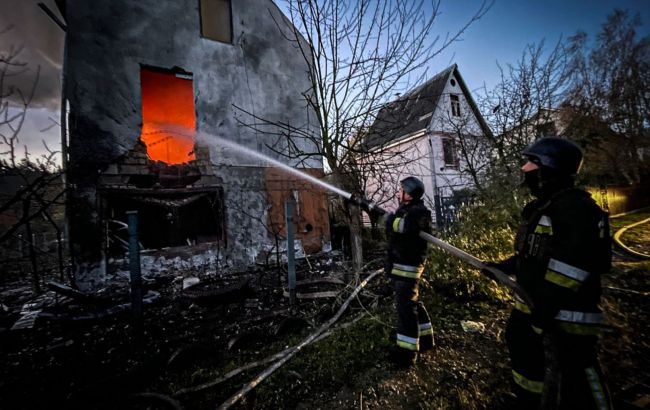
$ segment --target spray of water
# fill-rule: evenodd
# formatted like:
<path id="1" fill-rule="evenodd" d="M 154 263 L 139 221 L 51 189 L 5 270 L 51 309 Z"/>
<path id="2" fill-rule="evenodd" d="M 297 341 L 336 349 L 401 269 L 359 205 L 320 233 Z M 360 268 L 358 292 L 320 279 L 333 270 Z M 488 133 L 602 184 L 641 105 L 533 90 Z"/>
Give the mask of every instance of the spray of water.
<path id="1" fill-rule="evenodd" d="M 287 173 L 296 176 L 337 194 L 347 199 L 348 199 L 353 195 L 337 187 L 327 183 L 315 177 L 302 172 L 288 165 L 249 148 L 238 144 L 234 142 L 215 135 L 204 133 L 199 136 L 203 143 L 207 143 L 211 145 L 226 147 L 246 156 L 256 158 L 281 169 Z"/>

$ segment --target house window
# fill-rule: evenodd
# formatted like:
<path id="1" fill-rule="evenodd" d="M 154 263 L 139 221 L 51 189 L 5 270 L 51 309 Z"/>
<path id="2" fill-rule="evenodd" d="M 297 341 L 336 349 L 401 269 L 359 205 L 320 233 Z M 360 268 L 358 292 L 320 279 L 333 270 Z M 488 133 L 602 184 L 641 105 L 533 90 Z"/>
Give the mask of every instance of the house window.
<path id="1" fill-rule="evenodd" d="M 226 43 L 232 43 L 232 25 L 231 0 L 200 0 L 201 36 L 207 38 Z"/>
<path id="2" fill-rule="evenodd" d="M 445 167 L 459 167 L 459 160 L 457 154 L 456 146 L 454 138 L 443 138 L 442 140 L 443 150 L 443 154 Z"/>
<path id="3" fill-rule="evenodd" d="M 194 148 L 196 127 L 192 75 L 187 73 L 178 73 L 160 69 L 141 67 L 141 102 L 142 118 L 141 139 L 147 147 L 147 153 L 150 159 L 156 161 L 161 161 L 169 165 L 186 163 L 195 159 Z"/>
<path id="4" fill-rule="evenodd" d="M 458 95 L 452 94 L 450 95 L 451 105 L 451 110 L 452 116 L 457 117 L 461 116 L 460 111 L 460 103 Z"/>
<path id="5" fill-rule="evenodd" d="M 557 134 L 557 130 L 554 123 L 553 122 L 550 122 L 546 123 L 537 125 L 536 130 L 536 134 L 537 138 L 540 138 L 552 136 L 556 136 Z"/>

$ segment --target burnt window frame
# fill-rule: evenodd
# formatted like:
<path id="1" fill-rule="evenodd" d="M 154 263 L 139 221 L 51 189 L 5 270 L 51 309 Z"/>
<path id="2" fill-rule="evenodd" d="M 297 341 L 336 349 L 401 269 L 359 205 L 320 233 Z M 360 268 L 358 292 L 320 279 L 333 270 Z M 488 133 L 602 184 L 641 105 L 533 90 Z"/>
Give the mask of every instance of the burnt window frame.
<path id="1" fill-rule="evenodd" d="M 203 29 L 203 21 L 202 2 L 208 0 L 198 0 L 199 23 L 200 33 L 201 38 L 217 42 L 223 44 L 227 44 L 234 45 L 234 29 L 233 25 L 234 21 L 233 16 L 233 4 L 232 0 L 225 0 L 229 6 L 229 21 L 230 25 L 229 30 L 229 41 L 222 41 L 222 40 L 206 36 Z"/>
<path id="2" fill-rule="evenodd" d="M 117 216 L 123 217 L 126 210 L 135 210 L 139 212 L 138 234 L 140 242 L 145 248 L 158 250 L 168 248 L 190 246 L 195 246 L 203 244 L 219 243 L 224 249 L 228 249 L 225 196 L 223 187 L 214 187 L 167 189 L 150 189 L 115 187 L 101 187 L 99 191 L 101 202 L 102 215 L 104 226 L 104 234 L 108 235 L 108 224 L 110 220 L 122 221 Z M 197 206 L 206 207 L 205 200 L 212 212 L 205 215 L 210 215 L 214 218 L 204 218 L 200 223 L 203 228 L 192 231 L 184 231 L 186 224 L 175 223 L 187 219 L 188 211 Z M 202 197 L 191 203 L 174 208 L 164 208 L 159 205 L 148 204 L 141 198 L 177 199 L 203 193 Z M 157 223 L 152 218 L 154 212 L 160 214 L 168 212 L 175 218 L 174 223 L 165 222 Z M 116 256 L 116 246 L 109 247 L 109 242 L 105 243 L 107 255 Z M 197 241 L 191 245 L 186 242 L 186 238 L 193 238 Z M 214 240 L 205 240 L 209 236 L 214 236 Z M 211 223 L 215 225 L 205 227 Z M 204 240 L 198 241 L 201 236 Z"/>
<path id="3" fill-rule="evenodd" d="M 451 115 L 454 117 L 460 117 L 461 115 L 460 98 L 458 94 L 450 94 L 450 99 Z"/>
<path id="4" fill-rule="evenodd" d="M 456 142 L 455 138 L 451 137 L 441 137 L 442 146 L 443 162 L 445 168 L 459 168 L 460 164 L 460 159 L 457 152 Z M 450 154 L 451 158 L 447 155 Z M 447 150 L 446 147 L 450 147 Z M 452 161 L 448 161 L 449 158 Z"/>

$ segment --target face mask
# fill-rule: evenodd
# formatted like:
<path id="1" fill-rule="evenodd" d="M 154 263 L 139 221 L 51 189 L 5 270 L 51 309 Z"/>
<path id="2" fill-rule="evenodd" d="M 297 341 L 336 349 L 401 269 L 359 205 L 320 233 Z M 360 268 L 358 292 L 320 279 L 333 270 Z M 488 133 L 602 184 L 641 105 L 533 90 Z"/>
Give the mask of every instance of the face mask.
<path id="1" fill-rule="evenodd" d="M 528 187 L 532 194 L 537 197 L 541 194 L 542 188 L 541 186 L 540 169 L 529 171 L 524 173 L 524 185 Z"/>

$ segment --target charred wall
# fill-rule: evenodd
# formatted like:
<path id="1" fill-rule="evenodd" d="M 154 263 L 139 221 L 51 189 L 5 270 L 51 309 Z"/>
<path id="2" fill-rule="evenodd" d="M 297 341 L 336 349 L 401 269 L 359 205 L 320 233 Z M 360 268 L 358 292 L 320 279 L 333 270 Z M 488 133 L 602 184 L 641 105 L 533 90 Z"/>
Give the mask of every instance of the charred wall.
<path id="1" fill-rule="evenodd" d="M 264 164 L 246 157 L 235 157 L 220 147 L 213 135 L 232 140 L 281 159 L 265 146 L 273 143 L 273 128 L 266 133 L 242 125 L 253 122 L 247 112 L 272 121 L 304 125 L 314 121 L 315 115 L 306 108 L 300 95 L 311 87 L 306 76 L 307 66 L 296 47 L 283 36 L 278 27 L 286 31 L 286 19 L 270 0 L 232 0 L 232 42 L 224 43 L 202 37 L 198 0 L 186 0 L 169 2 L 120 0 L 89 2 L 84 0 L 67 0 L 66 5 L 67 38 L 66 85 L 65 94 L 69 104 L 69 181 L 72 187 L 68 208 L 72 253 L 77 281 L 88 288 L 102 281 L 105 273 L 107 220 L 122 212 L 122 206 L 115 201 L 138 202 L 183 211 L 184 201 L 195 201 L 196 195 L 221 201 L 223 258 L 234 268 L 254 261 L 260 249 L 272 241 L 266 226 L 269 199 Z M 163 164 L 150 158 L 141 137 L 143 128 L 142 95 L 142 69 L 159 69 L 172 75 L 181 75 L 192 83 L 196 133 L 195 150 L 186 164 Z M 310 142 L 301 141 L 298 147 L 311 151 Z M 315 162 L 309 165 L 321 169 L 323 164 Z"/>

